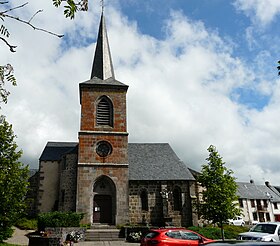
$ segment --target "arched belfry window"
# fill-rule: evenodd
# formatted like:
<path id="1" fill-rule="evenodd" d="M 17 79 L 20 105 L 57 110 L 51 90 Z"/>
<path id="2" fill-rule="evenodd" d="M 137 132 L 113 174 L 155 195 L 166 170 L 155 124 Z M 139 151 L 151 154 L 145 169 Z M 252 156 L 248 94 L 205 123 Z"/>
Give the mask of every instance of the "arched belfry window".
<path id="1" fill-rule="evenodd" d="M 102 96 L 99 100 L 98 104 L 97 105 L 97 114 L 96 118 L 97 122 L 97 125 L 108 126 L 114 127 L 113 126 L 113 106 L 111 101 L 108 97 L 104 96 Z"/>
<path id="2" fill-rule="evenodd" d="M 141 209 L 145 211 L 148 211 L 148 194 L 146 190 L 144 190 L 146 189 L 142 190 L 140 194 L 141 202 Z"/>
<path id="3" fill-rule="evenodd" d="M 182 200 L 181 189 L 179 187 L 175 187 L 172 194 L 173 194 L 173 201 L 174 207 L 174 211 L 181 211 L 182 205 Z"/>

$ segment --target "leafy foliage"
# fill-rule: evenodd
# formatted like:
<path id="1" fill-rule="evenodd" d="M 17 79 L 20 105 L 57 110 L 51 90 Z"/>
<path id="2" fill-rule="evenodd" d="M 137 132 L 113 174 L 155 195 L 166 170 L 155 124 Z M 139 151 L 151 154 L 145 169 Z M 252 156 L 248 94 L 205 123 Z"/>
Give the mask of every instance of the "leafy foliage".
<path id="1" fill-rule="evenodd" d="M 29 219 L 25 217 L 24 217 L 20 219 L 16 222 L 15 226 L 23 230 L 36 230 L 37 228 L 37 219 Z"/>
<path id="2" fill-rule="evenodd" d="M 12 130 L 12 126 L 6 120 L 4 116 L 0 116 L 0 184 L 0 242 L 10 237 L 13 232 L 12 227 L 20 216 L 24 213 L 26 205 L 25 202 L 25 196 L 28 188 L 28 167 L 26 166 L 24 167 L 22 163 L 18 161 L 22 154 L 22 151 L 17 151 L 17 145 L 15 141 L 15 136 Z"/>
<path id="3" fill-rule="evenodd" d="M 53 0 L 53 5 L 56 7 L 60 7 L 62 3 L 63 2 L 64 2 L 64 6 L 63 4 L 64 10 L 64 14 L 66 18 L 74 19 L 76 11 L 87 11 L 88 7 L 88 1 L 86 0 L 82 0 L 77 2 L 74 0 L 69 0 L 65 1 L 59 0 Z"/>
<path id="4" fill-rule="evenodd" d="M 69 212 L 50 212 L 48 213 L 42 213 L 38 215 L 38 230 L 40 231 L 44 231 L 46 227 L 79 227 L 81 219 L 85 216 L 81 213 Z"/>
<path id="5" fill-rule="evenodd" d="M 202 171 L 201 175 L 199 175 L 197 180 L 201 185 L 204 188 L 201 194 L 202 196 L 202 201 L 198 205 L 198 213 L 201 218 L 210 221 L 214 224 L 217 223 L 222 229 L 224 223 L 226 223 L 228 219 L 234 218 L 236 215 L 240 215 L 240 209 L 236 207 L 235 203 L 238 199 L 236 193 L 237 189 L 237 185 L 233 176 L 232 177 L 233 172 L 225 167 L 225 164 L 216 149 L 212 144 L 208 149 L 209 153 L 209 157 L 206 159 L 208 163 L 202 166 Z"/>
<path id="6" fill-rule="evenodd" d="M 7 102 L 7 100 L 10 93 L 5 87 L 5 83 L 8 82 L 12 84 L 14 86 L 16 86 L 16 79 L 14 75 L 13 74 L 13 68 L 11 64 L 8 64 L 4 66 L 0 66 L 0 102 L 8 103 Z"/>
<path id="7" fill-rule="evenodd" d="M 278 62 L 277 70 L 278 68 L 278 76 L 280 76 L 280 59 Z"/>
<path id="8" fill-rule="evenodd" d="M 220 239 L 222 235 L 221 234 L 221 230 L 217 227 L 210 226 L 204 227 L 198 227 L 193 226 L 187 228 L 193 231 L 195 231 L 204 236 L 211 239 Z M 239 226 L 227 225 L 224 228 L 224 234 L 226 239 L 236 239 L 239 233 L 245 232 L 248 231 L 248 228 Z"/>
<path id="9" fill-rule="evenodd" d="M 0 34 L 8 38 L 9 38 L 10 34 L 7 28 L 3 25 L 1 25 L 0 30 Z"/>

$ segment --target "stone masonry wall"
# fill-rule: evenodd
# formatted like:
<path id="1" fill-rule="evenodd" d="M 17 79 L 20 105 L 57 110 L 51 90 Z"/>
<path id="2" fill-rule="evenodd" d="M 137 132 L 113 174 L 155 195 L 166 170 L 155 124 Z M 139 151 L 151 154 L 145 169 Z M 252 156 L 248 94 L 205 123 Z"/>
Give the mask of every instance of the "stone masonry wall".
<path id="1" fill-rule="evenodd" d="M 28 180 L 29 184 L 29 188 L 26 197 L 26 199 L 28 203 L 27 210 L 27 214 L 30 216 L 35 216 L 37 211 L 37 197 L 38 193 L 39 175 L 39 171 L 36 172 L 36 173 L 31 176 Z"/>
<path id="2" fill-rule="evenodd" d="M 144 221 L 151 225 L 162 226 L 164 222 L 163 213 L 163 200 L 161 194 L 160 194 L 162 182 L 160 181 L 130 181 L 129 188 L 129 211 L 130 223 L 135 224 L 143 223 Z M 172 224 L 175 226 L 189 226 L 193 224 L 192 219 L 192 210 L 190 194 L 188 181 L 168 181 L 166 182 L 168 190 L 173 191 L 175 186 L 180 187 L 182 194 L 182 211 L 174 211 L 174 207 L 172 195 L 169 195 L 168 200 L 168 215 L 172 220 Z M 141 210 L 141 201 L 140 194 L 142 189 L 146 189 L 148 192 L 148 204 L 149 210 L 145 211 Z"/>
<path id="3" fill-rule="evenodd" d="M 100 129 L 104 131 L 125 132 L 127 128 L 126 123 L 126 91 L 121 91 L 114 89 L 115 90 L 106 89 L 102 90 L 101 88 L 95 89 L 97 88 L 83 88 L 81 91 L 81 128 L 80 126 L 81 131 L 100 131 Z M 96 108 L 98 103 L 98 99 L 105 94 L 111 101 L 113 105 L 114 124 L 113 128 L 109 127 L 100 126 L 96 125 Z"/>
<path id="4" fill-rule="evenodd" d="M 76 209 L 76 197 L 77 175 L 77 162 L 78 157 L 77 153 L 72 153 L 74 154 L 67 154 L 63 159 L 61 166 L 60 184 L 59 199 L 59 205 L 58 210 L 61 211 L 75 211 Z"/>
<path id="5" fill-rule="evenodd" d="M 77 212 L 85 213 L 82 223 L 92 223 L 93 211 L 93 185 L 96 180 L 103 175 L 104 175 L 111 179 L 115 185 L 116 189 L 116 200 L 115 198 L 117 211 L 116 212 L 116 218 L 114 218 L 114 222 L 116 225 L 126 223 L 128 220 L 128 165 L 117 166 L 113 165 L 104 165 L 105 166 L 97 165 L 91 165 L 83 166 L 79 165 L 78 168 L 77 201 Z"/>
<path id="6" fill-rule="evenodd" d="M 58 200 L 59 182 L 59 177 L 60 173 L 59 162 L 57 161 L 40 161 L 39 168 L 39 180 L 38 201 L 38 212 L 47 212 L 52 211 L 54 210 Z"/>
<path id="7" fill-rule="evenodd" d="M 79 152 L 77 178 L 77 212 L 83 212 L 85 215 L 83 223 L 92 223 L 93 219 L 93 183 L 101 177 L 105 176 L 112 180 L 116 190 L 112 201 L 116 201 L 112 208 L 116 209 L 112 223 L 119 224 L 128 222 L 128 158 L 127 153 L 128 141 L 128 137 L 126 121 L 126 95 L 127 87 L 120 87 L 105 84 L 101 86 L 94 84 L 87 84 L 89 85 L 80 84 L 81 106 L 81 122 L 79 136 Z M 111 100 L 113 109 L 113 126 L 103 125 L 97 125 L 96 118 L 98 102 L 103 95 Z M 108 156 L 104 157 L 99 156 L 96 152 L 96 147 L 99 141 L 106 141 L 110 143 L 112 147 L 112 151 Z"/>
<path id="8" fill-rule="evenodd" d="M 114 133 L 112 134 L 105 132 L 101 134 L 84 133 L 80 132 L 79 135 L 79 163 L 82 164 L 90 163 L 88 164 L 99 163 L 124 164 L 128 164 L 127 157 L 127 141 L 128 143 L 127 133 L 122 134 L 120 133 Z M 95 149 L 98 142 L 102 140 L 107 141 L 111 144 L 112 148 L 112 153 L 105 158 L 101 157 L 96 153 Z"/>

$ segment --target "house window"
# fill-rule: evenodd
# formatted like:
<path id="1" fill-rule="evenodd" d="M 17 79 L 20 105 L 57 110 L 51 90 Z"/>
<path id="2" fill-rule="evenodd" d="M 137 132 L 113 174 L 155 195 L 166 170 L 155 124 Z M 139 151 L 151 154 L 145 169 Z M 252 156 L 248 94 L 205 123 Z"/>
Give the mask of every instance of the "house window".
<path id="1" fill-rule="evenodd" d="M 182 205 L 181 190 L 179 187 L 175 187 L 175 190 L 174 188 L 172 195 L 173 193 L 174 212 L 175 211 L 181 211 Z"/>
<path id="2" fill-rule="evenodd" d="M 97 111 L 96 119 L 97 125 L 108 126 L 114 127 L 113 126 L 113 106 L 111 101 L 108 97 L 104 96 L 102 96 L 99 101 L 97 105 Z"/>
<path id="3" fill-rule="evenodd" d="M 253 215 L 253 219 L 254 221 L 258 221 L 258 217 L 256 212 L 254 212 Z"/>
<path id="4" fill-rule="evenodd" d="M 278 207 L 277 202 L 274 202 L 273 205 L 274 205 L 274 209 L 278 209 Z"/>
<path id="5" fill-rule="evenodd" d="M 255 200 L 253 199 L 251 199 L 251 207 L 255 207 Z"/>
<path id="6" fill-rule="evenodd" d="M 243 204 L 243 199 L 238 199 L 239 203 L 239 205 L 242 209 L 244 207 Z"/>
<path id="7" fill-rule="evenodd" d="M 148 211 L 148 195 L 146 190 L 142 190 L 140 195 L 141 201 L 141 209 L 145 211 Z"/>
<path id="8" fill-rule="evenodd" d="M 270 217 L 269 213 L 266 213 L 266 221 L 270 221 Z"/>
<path id="9" fill-rule="evenodd" d="M 267 200 L 263 200 L 264 206 L 266 209 L 268 207 Z"/>

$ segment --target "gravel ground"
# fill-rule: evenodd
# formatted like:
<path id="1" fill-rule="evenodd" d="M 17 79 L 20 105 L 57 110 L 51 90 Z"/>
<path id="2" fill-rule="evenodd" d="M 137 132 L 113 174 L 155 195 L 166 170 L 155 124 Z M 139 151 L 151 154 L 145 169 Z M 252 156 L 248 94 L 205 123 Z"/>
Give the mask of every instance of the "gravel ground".
<path id="1" fill-rule="evenodd" d="M 15 230 L 12 238 L 10 238 L 7 240 L 5 242 L 13 244 L 22 245 L 28 245 L 28 239 L 25 235 L 33 231 L 23 230 L 21 230 L 17 228 L 14 228 Z"/>

